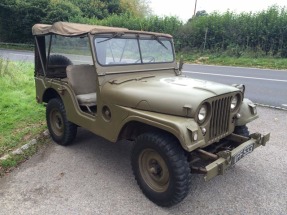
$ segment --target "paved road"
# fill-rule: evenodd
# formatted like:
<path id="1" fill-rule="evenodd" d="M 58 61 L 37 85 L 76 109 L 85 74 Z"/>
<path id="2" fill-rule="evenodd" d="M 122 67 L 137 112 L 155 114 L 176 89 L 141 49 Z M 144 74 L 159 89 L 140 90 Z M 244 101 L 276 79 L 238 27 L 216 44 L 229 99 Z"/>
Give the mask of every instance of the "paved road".
<path id="1" fill-rule="evenodd" d="M 30 51 L 24 51 L 10 50 L 0 49 L 0 57 L 14 61 L 26 61 L 33 62 L 34 60 L 34 52 Z M 69 60 L 70 59 L 76 64 L 83 64 L 92 63 L 92 57 L 88 56 L 78 55 L 66 54 L 64 55 L 69 56 Z"/>
<path id="2" fill-rule="evenodd" d="M 287 215 L 287 148 L 286 139 L 287 115 L 285 111 L 263 108 L 258 107 L 261 118 L 251 123 L 250 128 L 254 131 L 266 132 L 271 131 L 271 140 L 266 147 L 261 147 L 238 163 L 223 176 L 219 176 L 208 182 L 204 182 L 202 176 L 193 175 L 191 192 L 182 203 L 171 208 L 160 208 L 145 198 L 138 187 L 132 175 L 129 158 L 131 143 L 123 142 L 112 144 L 86 131 L 81 130 L 74 144 L 68 147 L 64 147 L 51 143 L 46 148 L 26 162 L 22 164 L 20 168 L 0 179 L 0 214 L 6 215 L 23 214 L 44 214 L 48 215 L 65 214 L 122 214 L 126 215 L 143 214 L 191 214 L 202 215 L 227 214 L 240 215 L 244 214 L 263 215 Z"/>
<path id="3" fill-rule="evenodd" d="M 14 61 L 28 61 L 33 62 L 34 58 L 34 52 L 30 51 L 20 51 L 14 50 L 0 49 L 0 57 Z"/>
<path id="4" fill-rule="evenodd" d="M 228 84 L 235 84 L 233 83 L 245 84 L 246 88 L 246 97 L 257 103 L 279 107 L 287 109 L 287 70 L 269 70 L 248 68 L 229 67 L 219 66 L 198 65 L 192 64 L 185 64 L 184 67 L 185 74 L 195 78 L 202 79 Z M 28 61 L 33 61 L 34 57 L 33 52 L 25 51 L 3 50 L 0 49 L 0 56 L 13 60 Z M 91 63 L 91 58 L 86 56 L 70 55 L 69 57 L 73 62 L 80 63 Z"/>
<path id="5" fill-rule="evenodd" d="M 253 101 L 257 103 L 275 106 L 280 107 L 287 108 L 287 70 L 274 70 L 266 69 L 244 68 L 221 66 L 195 65 L 189 65 L 184 65 L 184 70 L 187 75 L 193 77 L 193 78 L 204 79 L 221 83 L 230 84 L 244 84 L 246 87 L 246 92 L 245 96 Z"/>

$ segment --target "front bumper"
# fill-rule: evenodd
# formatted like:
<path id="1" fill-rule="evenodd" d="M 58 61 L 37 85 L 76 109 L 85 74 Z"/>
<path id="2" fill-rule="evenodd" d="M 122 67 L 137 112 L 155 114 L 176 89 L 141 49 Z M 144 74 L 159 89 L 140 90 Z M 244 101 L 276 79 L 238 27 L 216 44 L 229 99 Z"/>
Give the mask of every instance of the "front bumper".
<path id="1" fill-rule="evenodd" d="M 268 141 L 269 141 L 270 137 L 270 133 L 266 134 L 267 135 L 262 135 L 258 133 L 250 134 L 250 138 L 248 138 L 234 134 L 232 134 L 227 138 L 233 141 L 239 143 L 240 143 L 240 145 L 230 151 L 230 150 L 221 151 L 216 154 L 220 157 L 219 158 L 205 167 L 205 172 L 206 174 L 204 178 L 206 182 L 207 181 L 213 178 L 218 175 L 223 175 L 228 168 L 233 165 L 242 158 L 248 154 L 249 154 L 256 148 L 260 146 L 265 146 Z"/>

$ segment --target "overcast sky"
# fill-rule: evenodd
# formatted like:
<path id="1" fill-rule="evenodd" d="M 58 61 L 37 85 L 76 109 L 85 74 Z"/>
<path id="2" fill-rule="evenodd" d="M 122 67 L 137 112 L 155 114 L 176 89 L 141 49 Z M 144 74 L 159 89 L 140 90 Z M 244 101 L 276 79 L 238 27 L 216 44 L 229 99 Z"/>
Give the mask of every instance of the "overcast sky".
<path id="1" fill-rule="evenodd" d="M 239 13 L 245 11 L 247 12 L 252 11 L 254 12 L 266 9 L 270 6 L 276 4 L 280 6 L 287 6 L 287 0 L 197 0 L 197 10 L 205 10 L 209 13 L 213 11 L 225 12 L 229 9 L 230 10 Z M 179 17 L 182 21 L 186 21 L 192 17 L 194 10 L 195 0 L 150 0 L 150 6 L 155 14 L 159 16 L 164 16 L 164 15 L 168 16 L 173 15 Z"/>

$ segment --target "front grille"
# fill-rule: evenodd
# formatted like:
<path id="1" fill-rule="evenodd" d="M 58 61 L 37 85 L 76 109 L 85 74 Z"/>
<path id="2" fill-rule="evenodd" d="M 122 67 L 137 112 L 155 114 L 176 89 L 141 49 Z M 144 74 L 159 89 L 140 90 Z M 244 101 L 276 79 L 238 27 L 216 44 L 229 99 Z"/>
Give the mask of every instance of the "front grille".
<path id="1" fill-rule="evenodd" d="M 217 139 L 227 135 L 228 131 L 230 113 L 230 108 L 232 97 L 233 96 L 227 96 L 229 97 L 222 98 L 212 101 L 211 105 L 212 107 L 212 114 L 210 122 L 209 142 L 213 142 Z"/>

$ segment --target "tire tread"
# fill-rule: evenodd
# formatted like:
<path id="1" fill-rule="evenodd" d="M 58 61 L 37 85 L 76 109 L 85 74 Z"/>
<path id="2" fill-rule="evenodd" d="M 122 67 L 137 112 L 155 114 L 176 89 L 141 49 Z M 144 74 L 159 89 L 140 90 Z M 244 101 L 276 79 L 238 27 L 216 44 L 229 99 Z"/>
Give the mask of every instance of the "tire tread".
<path id="1" fill-rule="evenodd" d="M 46 110 L 46 115 L 47 125 L 50 133 L 53 140 L 60 145 L 68 145 L 75 139 L 77 132 L 77 126 L 73 123 L 67 120 L 65 108 L 63 103 L 61 99 L 59 98 L 52 98 L 48 103 Z M 64 125 L 64 133 L 62 137 L 59 137 L 54 134 L 51 128 L 50 124 L 49 113 L 50 109 L 54 108 L 54 107 L 58 108 L 62 116 Z"/>
<path id="2" fill-rule="evenodd" d="M 177 204 L 185 198 L 189 192 L 191 185 L 191 177 L 189 165 L 186 157 L 184 151 L 179 144 L 176 138 L 168 134 L 164 133 L 149 133 L 140 135 L 136 140 L 136 143 L 132 152 L 131 159 L 133 172 L 138 185 L 142 191 L 149 199 L 155 203 L 160 206 L 169 207 Z M 163 200 L 159 199 L 152 195 L 149 189 L 145 189 L 147 185 L 142 183 L 142 181 L 139 177 L 139 172 L 137 164 L 137 155 L 140 149 L 144 147 L 143 145 L 148 142 L 154 144 L 154 147 L 164 154 L 168 161 L 170 165 L 170 169 L 173 173 L 174 180 L 172 193 L 168 193 L 169 197 Z"/>

